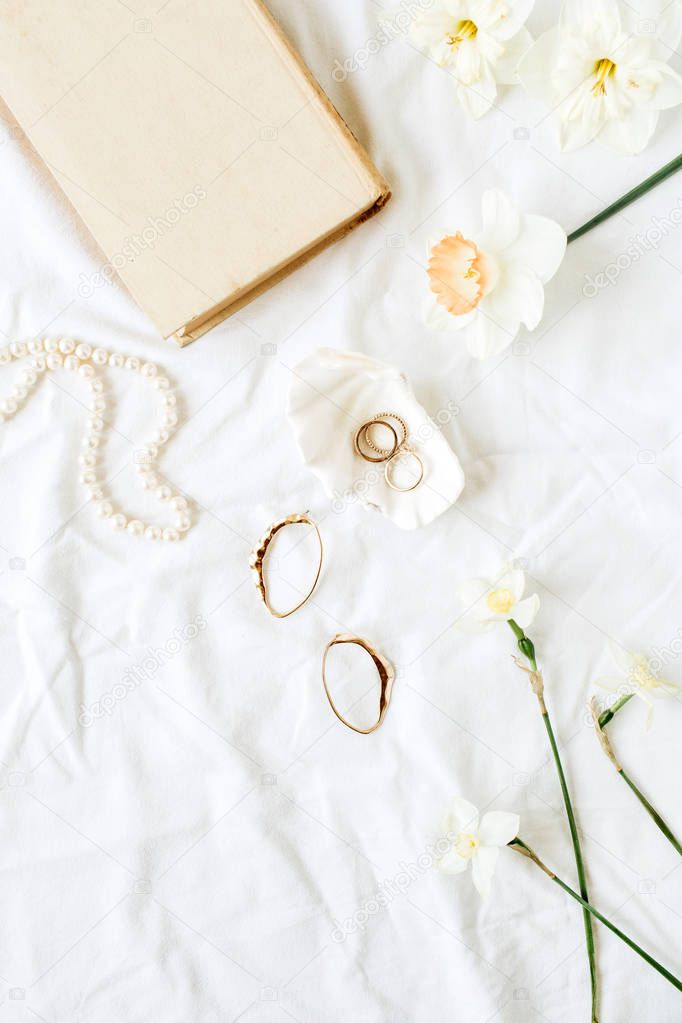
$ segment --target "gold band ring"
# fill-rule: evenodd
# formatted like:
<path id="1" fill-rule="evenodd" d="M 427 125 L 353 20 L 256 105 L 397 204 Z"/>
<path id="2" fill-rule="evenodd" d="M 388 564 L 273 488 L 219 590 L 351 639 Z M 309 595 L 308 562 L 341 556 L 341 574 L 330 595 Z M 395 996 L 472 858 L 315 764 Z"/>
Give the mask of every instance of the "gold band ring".
<path id="1" fill-rule="evenodd" d="M 379 420 L 382 425 L 389 426 L 390 424 L 386 421 L 392 419 L 400 425 L 402 432 L 402 438 L 399 443 L 399 447 L 403 445 L 407 440 L 408 431 L 406 422 L 403 418 L 394 412 L 385 411 L 377 414 L 374 421 Z M 390 457 L 390 451 L 375 444 L 371 438 L 371 425 L 366 425 L 364 434 L 364 438 L 367 444 L 372 450 Z"/>
<path id="2" fill-rule="evenodd" d="M 366 461 L 372 463 L 381 463 L 386 461 L 395 455 L 400 447 L 400 443 L 397 432 L 391 424 L 382 419 L 374 418 L 361 425 L 354 435 L 354 447 L 357 454 Z M 360 438 L 365 430 L 379 424 L 386 427 L 393 434 L 393 445 L 391 449 L 379 455 L 379 457 L 372 457 L 361 449 L 360 444 Z"/>
<path id="3" fill-rule="evenodd" d="M 403 447 L 388 459 L 384 472 L 385 480 L 389 487 L 398 492 L 403 493 L 411 492 L 417 488 L 423 480 L 425 471 L 423 462 L 419 455 L 410 448 Z M 409 486 L 400 486 L 395 483 L 392 477 L 391 463 L 406 457 L 411 457 L 419 464 L 419 475 L 415 482 Z"/>
<path id="4" fill-rule="evenodd" d="M 316 523 L 305 514 L 293 514 L 272 525 L 268 531 L 262 538 L 253 552 L 249 564 L 255 576 L 254 581 L 266 608 L 273 617 L 280 619 L 286 618 L 301 608 L 311 596 L 315 589 L 321 573 L 323 557 L 323 544 L 319 529 Z M 288 526 L 302 524 L 310 525 L 315 531 L 319 545 L 319 560 L 314 579 L 310 588 L 302 600 L 289 610 L 285 612 L 276 611 L 272 606 L 269 600 L 265 578 L 264 563 L 268 548 L 275 535 L 282 529 Z"/>
<path id="5" fill-rule="evenodd" d="M 348 634 L 337 634 L 328 643 L 324 652 L 322 664 L 322 675 L 325 692 L 332 710 L 336 716 L 345 726 L 359 734 L 367 735 L 372 733 L 380 727 L 386 715 L 390 702 L 393 683 L 395 679 L 395 673 L 391 664 L 375 650 L 367 640 Z M 340 713 L 334 702 L 329 689 L 326 674 L 327 657 L 332 647 L 344 644 L 351 644 L 359 646 L 369 654 L 376 668 L 380 683 L 379 712 L 377 721 L 370 727 L 366 729 L 355 726 Z"/>

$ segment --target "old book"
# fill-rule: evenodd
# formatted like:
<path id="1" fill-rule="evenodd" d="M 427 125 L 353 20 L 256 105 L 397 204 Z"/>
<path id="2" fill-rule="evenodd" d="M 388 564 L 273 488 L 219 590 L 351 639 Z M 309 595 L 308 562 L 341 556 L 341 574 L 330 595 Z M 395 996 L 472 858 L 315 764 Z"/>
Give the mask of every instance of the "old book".
<path id="1" fill-rule="evenodd" d="M 390 190 L 260 0 L 170 0 L 165 4 L 136 0 L 136 15 L 126 4 L 107 0 L 0 0 L 0 92 L 19 124 L 96 239 L 104 255 L 101 273 L 79 283 L 84 298 L 116 272 L 165 337 L 174 336 L 182 345 L 194 339 L 379 209 L 388 200 Z"/>

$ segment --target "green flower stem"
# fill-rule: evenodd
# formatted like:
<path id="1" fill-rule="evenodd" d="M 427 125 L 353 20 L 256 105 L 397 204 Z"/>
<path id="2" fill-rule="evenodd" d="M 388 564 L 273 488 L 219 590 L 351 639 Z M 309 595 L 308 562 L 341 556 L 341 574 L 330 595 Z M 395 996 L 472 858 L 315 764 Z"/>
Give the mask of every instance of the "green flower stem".
<path id="1" fill-rule="evenodd" d="M 667 164 L 592 218 L 580 227 L 568 235 L 568 243 L 574 241 L 635 201 L 676 172 L 682 168 L 682 153 Z"/>
<path id="2" fill-rule="evenodd" d="M 676 977 L 596 909 L 550 870 L 539 858 L 529 846 L 518 837 L 510 843 L 509 847 L 529 858 L 561 888 L 572 898 L 583 906 L 583 911 L 593 916 L 616 935 L 651 966 L 671 983 L 677 990 L 682 991 L 682 981 Z"/>
<path id="3" fill-rule="evenodd" d="M 682 856 L 682 844 L 666 822 L 625 771 L 617 758 L 605 729 L 606 724 L 610 722 L 616 714 L 634 694 L 629 694 L 622 697 L 607 710 L 596 718 L 599 739 L 603 749 L 615 768 L 659 829 L 675 849 L 678 854 Z"/>
<path id="4" fill-rule="evenodd" d="M 573 847 L 581 896 L 585 903 L 589 905 L 589 895 L 583 857 L 575 817 L 562 763 L 551 722 L 542 693 L 537 693 L 543 721 L 548 737 L 561 789 Z M 592 1023 L 598 1023 L 597 1009 L 598 1005 L 598 989 L 593 928 L 590 913 L 587 908 L 583 908 L 583 919 L 590 975 L 592 1006 Z M 534 645 L 514 620 L 510 619 L 508 623 L 516 637 L 518 647 L 528 661 L 533 672 L 538 671 Z"/>
<path id="5" fill-rule="evenodd" d="M 619 699 L 609 708 L 600 715 L 598 720 L 600 729 L 603 729 L 615 716 L 618 711 L 633 697 L 634 693 L 629 693 Z"/>

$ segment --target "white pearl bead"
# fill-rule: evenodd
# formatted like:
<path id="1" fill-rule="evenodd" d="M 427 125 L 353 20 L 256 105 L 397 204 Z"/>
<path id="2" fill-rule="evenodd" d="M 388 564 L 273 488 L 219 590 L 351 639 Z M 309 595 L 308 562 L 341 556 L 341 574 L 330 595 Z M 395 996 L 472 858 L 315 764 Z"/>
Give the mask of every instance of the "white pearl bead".
<path id="1" fill-rule="evenodd" d="M 38 355 L 42 353 L 44 349 L 42 339 L 32 339 L 28 341 L 28 352 L 32 355 Z"/>
<path id="2" fill-rule="evenodd" d="M 89 493 L 89 496 L 92 501 L 102 501 L 105 497 L 105 493 L 103 488 L 99 485 L 92 485 L 87 488 Z"/>
<path id="3" fill-rule="evenodd" d="M 91 434 L 85 436 L 83 440 L 82 445 L 86 450 L 93 450 L 97 449 L 100 445 L 101 441 L 101 436 L 98 434 Z"/>
<path id="4" fill-rule="evenodd" d="M 39 355 L 41 356 L 36 356 L 31 359 L 31 365 L 39 372 L 44 372 L 47 367 L 46 357 L 43 355 Z"/>
<path id="5" fill-rule="evenodd" d="M 134 356 L 128 356 L 125 361 L 125 368 L 133 372 L 139 372 L 142 364 L 140 359 Z"/>
<path id="6" fill-rule="evenodd" d="M 86 470 L 80 474 L 79 481 L 83 484 L 87 486 L 95 485 L 98 481 L 97 480 L 97 476 L 95 472 L 91 470 Z"/>
<path id="7" fill-rule="evenodd" d="M 90 358 L 92 354 L 92 345 L 85 343 L 79 343 L 76 348 L 75 351 L 76 356 L 81 360 L 86 360 Z"/>
<path id="8" fill-rule="evenodd" d="M 145 529 L 144 524 L 139 520 L 134 519 L 129 522 L 128 521 L 127 530 L 130 534 L 134 536 L 139 537 L 144 535 Z"/>
<path id="9" fill-rule="evenodd" d="M 89 429 L 96 433 L 101 432 L 104 428 L 104 423 L 103 419 L 94 415 L 92 415 L 87 418 L 86 423 Z"/>
<path id="10" fill-rule="evenodd" d="M 63 362 L 63 358 L 61 354 L 55 352 L 48 355 L 46 360 L 47 368 L 52 370 L 61 367 Z"/>
<path id="11" fill-rule="evenodd" d="M 177 516 L 174 521 L 175 528 L 182 533 L 188 531 L 191 527 L 191 519 L 187 514 L 183 514 Z"/>
<path id="12" fill-rule="evenodd" d="M 95 509 L 97 514 L 102 518 L 106 518 L 110 517 L 113 513 L 113 506 L 111 502 L 106 500 L 98 502 Z"/>
<path id="13" fill-rule="evenodd" d="M 176 542 L 180 539 L 180 535 L 176 529 L 171 528 L 167 528 L 163 530 L 163 540 L 170 543 Z"/>
<path id="14" fill-rule="evenodd" d="M 91 453 L 83 453 L 78 456 L 78 463 L 80 467 L 87 468 L 94 468 L 97 463 L 97 459 L 95 455 Z"/>
<path id="15" fill-rule="evenodd" d="M 78 370 L 80 365 L 79 361 L 76 356 L 72 354 L 69 354 L 65 356 L 63 365 L 66 370 L 74 372 Z"/>
<path id="16" fill-rule="evenodd" d="M 168 411 L 165 416 L 165 423 L 167 427 L 173 427 L 177 425 L 178 421 L 178 415 L 173 411 Z"/>
<path id="17" fill-rule="evenodd" d="M 92 393 L 99 394 L 103 393 L 104 387 L 103 382 L 99 378 L 95 378 L 90 380 L 90 388 Z"/>
<path id="18" fill-rule="evenodd" d="M 175 393 L 172 391 L 166 391 L 163 396 L 163 401 L 166 407 L 174 407 L 177 403 L 177 399 Z"/>
<path id="19" fill-rule="evenodd" d="M 0 365 L 4 365 L 8 364 L 11 360 L 11 354 L 8 347 L 4 347 L 0 349 Z"/>
<path id="20" fill-rule="evenodd" d="M 159 501 L 164 502 L 170 500 L 172 496 L 172 491 L 170 487 L 164 484 L 163 484 L 158 487 L 156 491 L 156 495 Z"/>
<path id="21" fill-rule="evenodd" d="M 75 349 L 75 341 L 70 338 L 62 338 L 59 342 L 59 348 L 60 352 L 66 355 L 72 354 Z"/>
<path id="22" fill-rule="evenodd" d="M 117 513 L 110 519 L 110 523 L 113 529 L 119 531 L 125 529 L 127 525 L 127 521 L 126 516 L 121 513 Z"/>
<path id="23" fill-rule="evenodd" d="M 18 401 L 24 401 L 28 395 L 28 391 L 25 386 L 16 385 L 11 388 L 10 396 Z"/>
<path id="24" fill-rule="evenodd" d="M 84 379 L 92 379 L 95 375 L 95 371 L 93 366 L 89 364 L 84 364 L 79 367 L 78 374 Z"/>
<path id="25" fill-rule="evenodd" d="M 95 348 L 92 354 L 92 361 L 97 365 L 106 365 L 108 361 L 108 353 L 105 349 L 101 348 Z"/>
<path id="26" fill-rule="evenodd" d="M 125 363 L 125 358 L 121 353 L 115 352 L 110 355 L 108 362 L 109 366 L 113 368 L 122 368 Z"/>
<path id="27" fill-rule="evenodd" d="M 148 472 L 142 479 L 142 485 L 145 490 L 152 490 L 156 488 L 159 484 L 159 478 L 154 472 Z"/>
<path id="28" fill-rule="evenodd" d="M 146 527 L 145 532 L 145 538 L 153 541 L 157 541 L 161 539 L 162 535 L 162 531 L 160 527 L 155 525 L 151 525 Z"/>
<path id="29" fill-rule="evenodd" d="M 154 381 L 154 385 L 159 391 L 166 390 L 170 387 L 170 383 L 169 379 L 165 376 L 158 376 Z"/>
<path id="30" fill-rule="evenodd" d="M 20 341 L 10 342 L 9 348 L 11 355 L 15 358 L 20 358 L 26 356 L 28 353 L 28 348 L 26 342 Z"/>
<path id="31" fill-rule="evenodd" d="M 156 377 L 158 372 L 158 368 L 155 364 L 146 362 L 142 365 L 141 372 L 143 376 L 147 378 L 151 378 Z"/>
<path id="32" fill-rule="evenodd" d="M 58 349 L 58 343 L 57 339 L 53 338 L 45 338 L 43 343 L 44 349 L 47 353 L 55 353 Z"/>
<path id="33" fill-rule="evenodd" d="M 1 412 L 7 415 L 13 415 L 17 410 L 17 404 L 15 400 L 11 398 L 7 398 L 0 400 L 0 412 Z"/>
<path id="34" fill-rule="evenodd" d="M 37 382 L 38 376 L 34 369 L 24 369 L 19 375 L 19 381 L 26 386 L 33 386 Z"/>
<path id="35" fill-rule="evenodd" d="M 186 498 L 182 495 L 178 495 L 172 499 L 171 506 L 174 511 L 180 512 L 185 511 L 188 507 L 188 502 Z"/>
<path id="36" fill-rule="evenodd" d="M 96 413 L 103 413 L 106 409 L 106 401 L 102 398 L 97 397 L 92 399 L 89 406 L 92 411 Z"/>
<path id="37" fill-rule="evenodd" d="M 153 461 L 158 457 L 159 451 L 155 443 L 149 443 L 140 449 L 138 453 L 139 459 L 143 461 Z"/>
<path id="38" fill-rule="evenodd" d="M 165 444 L 169 439 L 169 432 L 164 429 L 160 429 L 153 434 L 152 439 L 156 444 L 161 445 Z"/>

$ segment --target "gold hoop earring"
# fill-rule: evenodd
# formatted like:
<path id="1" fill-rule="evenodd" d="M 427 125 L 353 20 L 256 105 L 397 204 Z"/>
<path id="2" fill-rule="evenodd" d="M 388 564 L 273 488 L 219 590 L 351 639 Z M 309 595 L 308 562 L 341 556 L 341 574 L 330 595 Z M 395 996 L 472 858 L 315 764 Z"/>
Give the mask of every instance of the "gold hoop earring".
<path id="1" fill-rule="evenodd" d="M 395 679 L 395 673 L 391 664 L 375 650 L 367 640 L 348 634 L 337 634 L 328 643 L 325 649 L 322 662 L 322 676 L 325 692 L 332 710 L 336 716 L 345 726 L 359 734 L 367 735 L 372 733 L 380 727 L 386 715 L 390 702 L 393 683 Z M 351 644 L 359 646 L 369 654 L 377 670 L 380 683 L 379 713 L 377 721 L 371 727 L 364 729 L 356 726 L 344 718 L 337 708 L 329 690 L 326 674 L 327 657 L 332 647 L 344 644 Z"/>
<path id="2" fill-rule="evenodd" d="M 252 553 L 249 564 L 255 575 L 255 584 L 260 593 L 262 601 L 270 614 L 277 619 L 287 618 L 301 608 L 313 594 L 321 573 L 323 558 L 323 544 L 318 525 L 306 514 L 293 514 L 272 525 L 268 531 L 259 542 L 258 546 Z M 301 601 L 288 611 L 280 612 L 274 609 L 269 600 L 265 578 L 264 563 L 268 548 L 274 537 L 281 529 L 298 524 L 310 525 L 314 529 L 319 546 L 319 559 L 314 579 L 310 588 Z"/>

